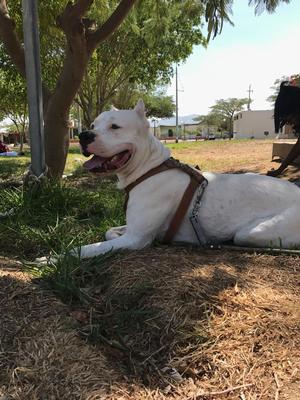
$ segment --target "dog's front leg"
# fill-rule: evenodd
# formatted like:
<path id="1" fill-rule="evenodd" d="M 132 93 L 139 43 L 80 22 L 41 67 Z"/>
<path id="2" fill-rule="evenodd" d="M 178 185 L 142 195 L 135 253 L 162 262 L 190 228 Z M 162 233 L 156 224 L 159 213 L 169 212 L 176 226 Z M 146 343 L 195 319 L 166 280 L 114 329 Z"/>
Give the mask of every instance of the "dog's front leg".
<path id="1" fill-rule="evenodd" d="M 147 246 L 147 245 L 151 244 L 152 240 L 151 237 L 139 236 L 126 233 L 121 236 L 114 239 L 87 245 L 72 249 L 70 253 L 73 256 L 78 257 L 82 259 L 95 257 L 99 255 L 104 254 L 108 252 L 117 250 L 122 249 L 140 249 Z M 38 258 L 34 261 L 40 265 L 46 265 L 49 263 L 56 264 L 63 255 L 55 257 L 44 257 Z"/>
<path id="2" fill-rule="evenodd" d="M 117 250 L 122 249 L 141 249 L 152 243 L 152 238 L 150 237 L 141 236 L 133 235 L 129 233 L 125 233 L 125 234 L 117 238 L 110 240 L 102 242 L 95 243 L 88 245 L 83 246 L 77 249 L 75 249 L 71 252 L 76 256 L 80 255 L 81 259 L 94 257 L 108 252 Z"/>
<path id="3" fill-rule="evenodd" d="M 121 236 L 125 234 L 127 227 L 127 225 L 123 225 L 123 226 L 114 227 L 109 229 L 105 234 L 105 239 L 108 240 L 112 240 Z"/>

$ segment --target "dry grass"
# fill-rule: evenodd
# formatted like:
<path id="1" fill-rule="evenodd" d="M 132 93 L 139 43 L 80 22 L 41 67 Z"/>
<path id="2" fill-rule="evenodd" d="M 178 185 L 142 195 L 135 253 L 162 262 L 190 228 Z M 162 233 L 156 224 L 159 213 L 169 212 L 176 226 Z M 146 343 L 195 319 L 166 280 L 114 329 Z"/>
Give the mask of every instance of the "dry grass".
<path id="1" fill-rule="evenodd" d="M 51 293 L 43 291 L 36 285 L 32 284 L 28 276 L 13 268 L 15 263 L 1 259 L 0 265 L 5 265 L 0 274 L 1 313 L 0 318 L 0 337 L 1 341 L 0 360 L 0 399 L 32 400 L 49 399 L 77 399 L 82 398 L 81 393 L 85 394 L 101 387 L 105 388 L 109 387 L 112 381 L 117 378 L 100 348 L 89 347 L 78 336 L 76 330 L 76 323 L 70 315 L 68 308 L 56 299 Z"/>
<path id="2" fill-rule="evenodd" d="M 6 400 L 201 400 L 222 399 L 239 400 L 298 400 L 300 391 L 300 350 L 299 257 L 277 256 L 220 251 L 210 251 L 184 247 L 180 248 L 160 246 L 137 252 L 127 252 L 107 263 L 103 285 L 85 285 L 82 289 L 89 301 L 80 304 L 64 305 L 49 291 L 24 273 L 15 260 L 0 259 L 0 400 Z M 225 172 L 245 170 L 264 173 L 278 164 L 271 163 L 271 143 L 267 141 L 248 141 L 236 143 L 228 141 L 223 144 L 208 143 L 203 146 L 172 150 L 174 156 L 208 170 L 210 161 L 215 164 L 213 169 Z M 299 179 L 299 171 L 291 166 L 284 176 L 288 179 Z M 81 181 L 90 190 L 91 181 Z"/>
<path id="3" fill-rule="evenodd" d="M 202 170 L 209 170 L 217 172 L 248 171 L 265 173 L 275 165 L 271 163 L 272 145 L 272 140 L 226 140 L 224 141 L 218 141 L 198 142 L 187 148 L 176 148 L 176 144 L 171 146 L 173 155 L 183 161 L 192 164 L 199 164 Z"/>
<path id="4" fill-rule="evenodd" d="M 27 276 L 18 271 L 3 271 L 0 279 L 1 305 L 1 356 L 0 393 L 15 399 L 83 399 L 87 400 L 106 399 L 246 399 L 298 399 L 300 379 L 300 354 L 299 259 L 295 257 L 252 255 L 184 248 L 160 247 L 137 252 L 126 253 L 109 265 L 109 283 L 85 289 L 93 300 L 93 305 L 67 308 L 50 294 L 32 284 Z M 145 311 L 140 319 L 131 314 L 129 319 L 120 319 L 121 308 L 130 304 L 132 309 Z M 96 325 L 106 334 L 106 342 L 91 332 Z M 217 392 L 239 387 L 233 391 L 222 394 Z"/>
<path id="5" fill-rule="evenodd" d="M 237 173 L 254 172 L 264 174 L 269 170 L 273 168 L 277 169 L 279 165 L 276 159 L 272 162 L 272 140 L 225 140 L 223 141 L 210 141 L 204 142 L 182 143 L 170 145 L 172 156 L 192 165 L 199 165 L 203 171 L 208 171 L 226 173 Z M 295 180 L 300 180 L 300 171 L 299 166 L 290 165 L 280 177 L 284 179 Z"/>

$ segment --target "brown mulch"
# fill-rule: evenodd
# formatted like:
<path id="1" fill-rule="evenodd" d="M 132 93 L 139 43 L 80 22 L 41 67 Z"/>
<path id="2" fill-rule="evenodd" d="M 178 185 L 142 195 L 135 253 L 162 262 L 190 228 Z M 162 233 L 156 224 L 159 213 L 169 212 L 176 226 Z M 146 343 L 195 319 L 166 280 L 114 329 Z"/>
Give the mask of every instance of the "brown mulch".
<path id="1" fill-rule="evenodd" d="M 170 247 L 161 246 L 137 252 L 127 252 L 120 258 L 113 260 L 109 266 L 110 281 L 103 287 L 90 289 L 89 295 L 94 299 L 93 307 L 75 309 L 63 304 L 51 293 L 37 284 L 14 261 L 0 259 L 0 400 L 81 399 L 87 400 L 118 399 L 225 399 L 250 400 L 259 399 L 298 400 L 300 391 L 300 300 L 299 258 L 295 256 L 277 256 Z M 107 334 L 116 335 L 106 342 L 89 342 L 82 333 L 89 324 L 92 314 L 98 315 L 98 319 L 106 328 Z M 116 323 L 122 301 L 147 312 L 146 317 L 133 324 L 129 321 Z M 135 349 L 129 354 L 126 349 Z"/>
<path id="2" fill-rule="evenodd" d="M 50 293 L 43 290 L 32 282 L 30 277 L 21 270 L 19 265 L 9 260 L 0 258 L 0 396 L 0 400 L 19 399 L 78 399 L 81 391 L 97 389 L 99 381 L 105 380 L 103 387 L 109 385 L 114 376 L 100 349 L 95 349 L 86 345 L 76 334 L 76 322 L 70 316 L 69 309 Z"/>

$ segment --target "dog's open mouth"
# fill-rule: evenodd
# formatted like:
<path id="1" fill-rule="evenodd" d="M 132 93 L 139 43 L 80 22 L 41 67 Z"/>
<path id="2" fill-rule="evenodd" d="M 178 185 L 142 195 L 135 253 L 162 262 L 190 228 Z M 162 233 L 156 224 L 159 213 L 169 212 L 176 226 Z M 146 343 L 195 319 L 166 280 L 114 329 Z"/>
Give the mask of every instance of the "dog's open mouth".
<path id="1" fill-rule="evenodd" d="M 125 166 L 131 157 L 131 152 L 128 150 L 126 150 L 107 158 L 95 155 L 89 160 L 83 164 L 84 168 L 94 173 L 102 173 L 113 172 Z"/>

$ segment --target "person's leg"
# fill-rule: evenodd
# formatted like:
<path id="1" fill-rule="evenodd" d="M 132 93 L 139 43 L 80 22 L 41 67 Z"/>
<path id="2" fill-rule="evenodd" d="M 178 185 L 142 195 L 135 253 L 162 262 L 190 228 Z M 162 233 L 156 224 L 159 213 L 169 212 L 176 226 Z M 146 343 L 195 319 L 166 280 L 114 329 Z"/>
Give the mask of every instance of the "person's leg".
<path id="1" fill-rule="evenodd" d="M 266 175 L 275 177 L 279 175 L 286 169 L 288 165 L 294 161 L 299 155 L 300 157 L 300 136 L 299 136 L 296 143 L 294 145 L 290 151 L 287 156 L 282 162 L 279 168 L 277 169 L 271 170 L 266 173 L 268 174 Z"/>

